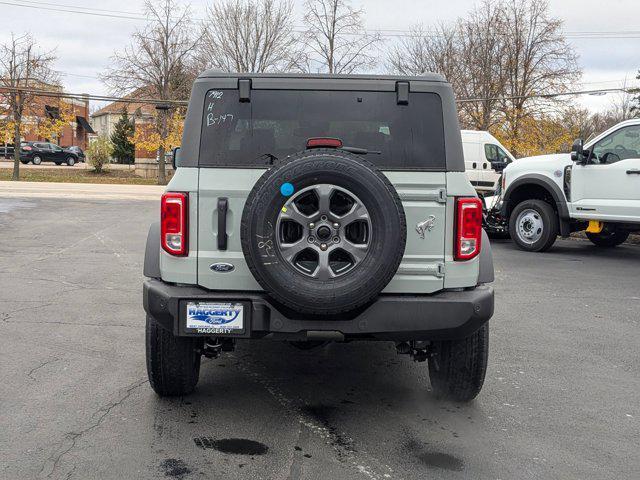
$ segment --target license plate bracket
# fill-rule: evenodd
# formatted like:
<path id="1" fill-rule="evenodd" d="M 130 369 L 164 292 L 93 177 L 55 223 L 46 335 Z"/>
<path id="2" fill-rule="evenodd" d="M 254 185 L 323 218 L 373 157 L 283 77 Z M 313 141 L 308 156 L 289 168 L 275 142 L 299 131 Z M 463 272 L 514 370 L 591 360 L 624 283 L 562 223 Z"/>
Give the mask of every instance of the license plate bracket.
<path id="1" fill-rule="evenodd" d="M 251 310 L 249 302 L 236 300 L 223 300 L 217 301 L 195 299 L 182 301 L 180 311 L 179 334 L 190 336 L 215 336 L 246 337 L 250 335 L 250 314 Z"/>

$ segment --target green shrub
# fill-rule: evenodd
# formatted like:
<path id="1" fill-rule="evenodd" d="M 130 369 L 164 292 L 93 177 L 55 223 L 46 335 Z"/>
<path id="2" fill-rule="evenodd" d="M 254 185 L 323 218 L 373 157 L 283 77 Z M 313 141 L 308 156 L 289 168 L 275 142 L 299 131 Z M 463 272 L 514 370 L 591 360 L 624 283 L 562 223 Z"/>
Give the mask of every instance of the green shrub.
<path id="1" fill-rule="evenodd" d="M 93 168 L 96 173 L 102 173 L 105 168 L 110 162 L 110 158 L 113 151 L 113 145 L 109 138 L 105 136 L 99 136 L 98 138 L 91 142 L 87 151 L 88 162 Z"/>

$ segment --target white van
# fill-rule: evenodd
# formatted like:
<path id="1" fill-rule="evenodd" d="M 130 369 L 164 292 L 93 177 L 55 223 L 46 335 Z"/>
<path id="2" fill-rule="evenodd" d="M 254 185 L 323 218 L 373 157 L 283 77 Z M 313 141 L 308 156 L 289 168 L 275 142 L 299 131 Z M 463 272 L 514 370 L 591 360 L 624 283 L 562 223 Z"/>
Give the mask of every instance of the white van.
<path id="1" fill-rule="evenodd" d="M 492 167 L 492 162 L 505 162 L 510 163 L 515 160 L 512 154 L 493 136 L 489 132 L 485 131 L 461 130 L 466 173 L 470 181 L 476 190 L 484 192 L 492 192 L 496 189 L 499 178 L 499 174 L 494 171 Z"/>

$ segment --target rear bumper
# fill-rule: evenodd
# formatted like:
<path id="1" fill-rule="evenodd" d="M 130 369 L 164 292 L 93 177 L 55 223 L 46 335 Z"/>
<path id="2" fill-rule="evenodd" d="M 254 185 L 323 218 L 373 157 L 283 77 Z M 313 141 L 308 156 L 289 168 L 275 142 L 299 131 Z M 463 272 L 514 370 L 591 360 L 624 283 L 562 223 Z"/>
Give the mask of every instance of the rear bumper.
<path id="1" fill-rule="evenodd" d="M 474 332 L 491 318 L 494 308 L 494 297 L 493 288 L 484 285 L 465 291 L 446 291 L 431 295 L 381 295 L 371 304 L 348 315 L 330 318 L 309 316 L 289 311 L 276 303 L 266 294 L 258 292 L 214 292 L 194 286 L 178 286 L 155 279 L 146 279 L 143 288 L 144 310 L 162 326 L 178 336 L 191 336 L 184 329 L 187 301 L 241 302 L 245 305 L 247 329 L 240 335 L 227 335 L 242 338 L 264 338 L 294 340 L 323 339 L 347 340 L 356 339 L 394 340 L 398 341 L 419 340 L 435 340 L 463 338 Z"/>

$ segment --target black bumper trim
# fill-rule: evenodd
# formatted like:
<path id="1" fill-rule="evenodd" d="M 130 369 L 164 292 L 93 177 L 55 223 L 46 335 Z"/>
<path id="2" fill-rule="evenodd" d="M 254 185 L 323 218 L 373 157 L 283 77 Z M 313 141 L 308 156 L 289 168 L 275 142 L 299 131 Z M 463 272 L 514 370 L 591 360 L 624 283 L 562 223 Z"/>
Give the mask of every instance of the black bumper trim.
<path id="1" fill-rule="evenodd" d="M 474 332 L 490 319 L 494 310 L 494 291 L 490 286 L 482 285 L 470 290 L 446 291 L 431 295 L 404 295 L 382 294 L 370 305 L 351 317 L 326 319 L 314 317 L 307 318 L 302 314 L 286 311 L 277 305 L 268 295 L 259 292 L 209 291 L 200 287 L 169 284 L 157 279 L 146 279 L 143 288 L 143 299 L 145 311 L 163 327 L 180 336 L 188 335 L 181 326 L 180 320 L 184 320 L 184 305 L 187 300 L 214 301 L 243 301 L 251 311 L 247 318 L 250 325 L 242 335 L 228 335 L 243 338 L 264 338 L 304 340 L 323 332 L 330 336 L 337 332 L 346 339 L 370 339 L 404 341 L 409 340 L 435 340 L 463 338 Z"/>

